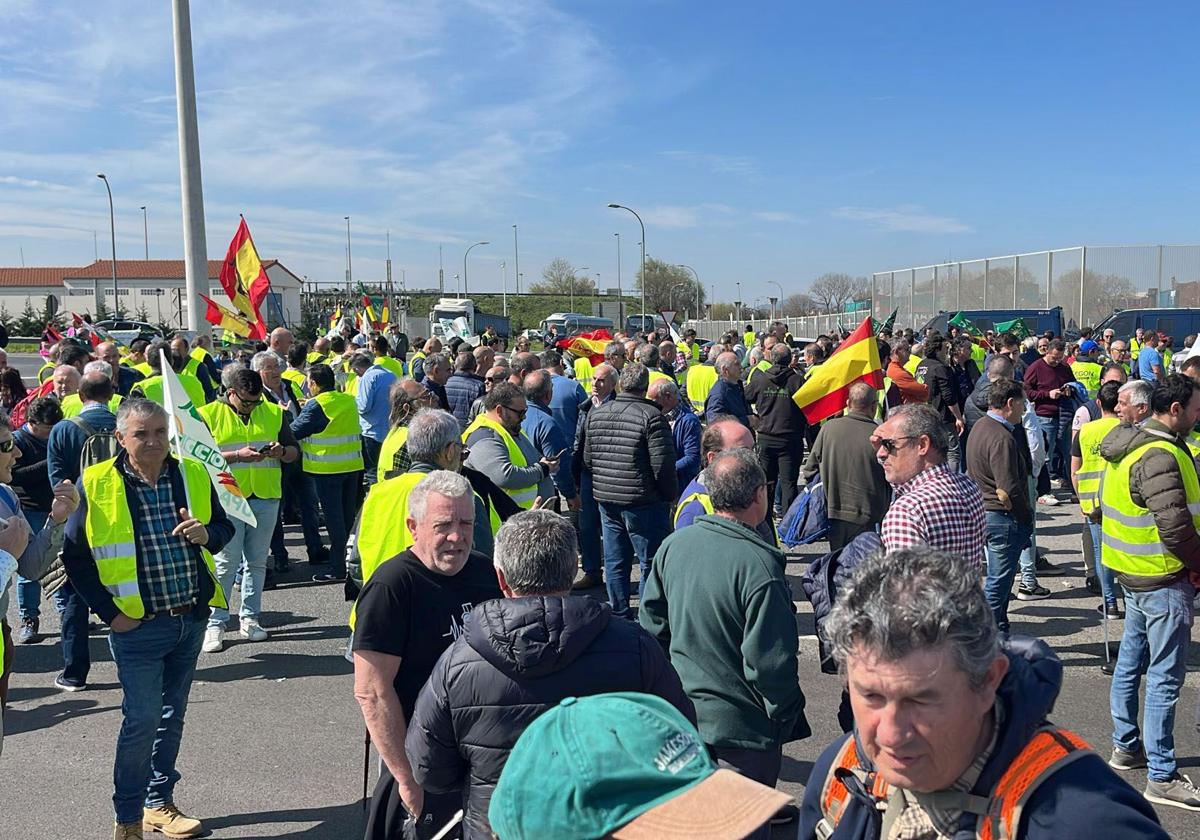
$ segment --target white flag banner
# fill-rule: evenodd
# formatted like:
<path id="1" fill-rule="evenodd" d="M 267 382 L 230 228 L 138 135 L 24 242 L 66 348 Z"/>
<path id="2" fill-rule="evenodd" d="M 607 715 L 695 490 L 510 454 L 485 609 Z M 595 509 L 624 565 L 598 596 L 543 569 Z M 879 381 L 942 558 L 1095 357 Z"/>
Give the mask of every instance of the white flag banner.
<path id="1" fill-rule="evenodd" d="M 674 310 L 660 310 L 660 316 L 663 318 L 664 322 L 670 333 L 672 341 L 678 346 L 682 342 L 682 338 L 676 329 L 673 321 L 676 311 Z"/>
<path id="2" fill-rule="evenodd" d="M 163 353 L 161 360 L 164 406 L 171 418 L 169 425 L 169 440 L 177 456 L 200 462 L 205 466 L 223 508 L 228 515 L 235 517 L 253 527 L 257 527 L 257 521 L 244 495 L 204 421 Z"/>

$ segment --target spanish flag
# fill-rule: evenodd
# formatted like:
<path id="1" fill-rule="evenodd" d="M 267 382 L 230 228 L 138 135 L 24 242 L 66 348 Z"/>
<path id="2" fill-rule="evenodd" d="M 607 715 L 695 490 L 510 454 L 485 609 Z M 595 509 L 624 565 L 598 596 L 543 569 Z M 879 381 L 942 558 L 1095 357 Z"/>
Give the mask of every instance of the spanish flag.
<path id="1" fill-rule="evenodd" d="M 878 390 L 883 388 L 883 376 L 877 343 L 872 327 L 872 318 L 868 316 L 826 361 L 812 369 L 804 384 L 793 396 L 794 401 L 812 425 L 839 413 L 846 407 L 850 385 L 862 380 Z"/>
<path id="2" fill-rule="evenodd" d="M 612 336 L 606 329 L 598 329 L 593 331 L 568 338 L 559 340 L 555 345 L 558 349 L 569 351 L 576 356 L 589 358 L 592 365 L 596 366 L 604 362 L 604 349 L 612 340 Z"/>
<path id="3" fill-rule="evenodd" d="M 229 333 L 235 334 L 243 338 L 250 337 L 252 329 L 247 320 L 239 314 L 224 307 L 201 293 L 200 298 L 207 304 L 205 320 Z"/>
<path id="4" fill-rule="evenodd" d="M 260 312 L 260 307 L 269 290 L 269 281 L 260 261 L 246 222 L 243 216 L 236 233 L 230 244 L 220 275 L 220 281 L 234 307 L 244 318 L 250 329 L 249 338 L 263 340 L 266 336 L 266 327 Z"/>
<path id="5" fill-rule="evenodd" d="M 332 331 L 338 329 L 342 316 L 342 311 L 339 303 L 331 317 L 329 329 Z"/>

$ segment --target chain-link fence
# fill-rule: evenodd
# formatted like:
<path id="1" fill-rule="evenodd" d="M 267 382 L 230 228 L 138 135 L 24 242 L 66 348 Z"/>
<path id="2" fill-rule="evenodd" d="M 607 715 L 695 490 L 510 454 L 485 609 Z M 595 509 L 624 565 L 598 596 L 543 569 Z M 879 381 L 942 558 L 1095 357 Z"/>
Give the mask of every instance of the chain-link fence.
<path id="1" fill-rule="evenodd" d="M 1200 306 L 1200 245 L 1153 245 L 1145 246 L 1083 246 L 891 270 L 871 274 L 872 314 L 882 322 L 896 309 L 896 327 L 920 328 L 940 312 L 955 313 L 962 310 L 1048 309 L 1061 306 L 1067 328 L 1094 325 L 1118 309 L 1164 306 Z M 835 329 L 856 327 L 866 311 L 781 318 L 795 337 L 814 337 Z M 740 334 L 749 323 L 755 331 L 767 329 L 773 319 L 731 321 L 688 321 L 700 338 L 714 340 L 732 330 Z"/>

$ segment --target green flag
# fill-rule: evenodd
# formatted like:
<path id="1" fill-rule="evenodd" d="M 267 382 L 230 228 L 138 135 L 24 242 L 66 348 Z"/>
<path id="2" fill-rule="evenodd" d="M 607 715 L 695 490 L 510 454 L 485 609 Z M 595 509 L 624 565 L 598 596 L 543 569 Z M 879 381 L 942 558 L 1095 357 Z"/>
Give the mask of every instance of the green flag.
<path id="1" fill-rule="evenodd" d="M 1017 318 L 1012 320 L 995 324 L 995 331 L 999 333 L 1011 332 L 1019 341 L 1025 338 L 1032 334 L 1029 328 L 1022 318 Z"/>
<path id="2" fill-rule="evenodd" d="M 948 326 L 954 326 L 967 333 L 973 336 L 978 336 L 982 335 L 981 331 L 968 319 L 967 319 L 961 311 L 948 321 Z"/>
<path id="3" fill-rule="evenodd" d="M 888 318 L 882 322 L 877 319 L 872 318 L 874 334 L 877 336 L 886 331 L 890 332 L 893 328 L 898 314 L 898 308 L 895 308 Z"/>

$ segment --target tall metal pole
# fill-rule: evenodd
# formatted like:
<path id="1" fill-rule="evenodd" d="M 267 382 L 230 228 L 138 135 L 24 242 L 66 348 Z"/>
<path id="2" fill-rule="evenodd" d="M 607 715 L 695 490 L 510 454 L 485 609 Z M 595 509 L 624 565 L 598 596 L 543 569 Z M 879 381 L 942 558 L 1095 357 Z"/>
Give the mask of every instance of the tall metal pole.
<path id="1" fill-rule="evenodd" d="M 520 281 L 521 275 L 519 269 L 519 260 L 518 237 L 517 225 L 513 223 L 514 247 L 514 274 L 516 278 L 516 293 L 520 295 Z"/>
<path id="2" fill-rule="evenodd" d="M 110 229 L 112 240 L 112 276 L 114 299 L 114 317 L 120 310 L 118 291 L 115 245 L 115 215 L 111 189 L 108 180 L 104 174 L 101 173 L 96 176 L 105 183 L 110 209 Z"/>
<path id="3" fill-rule="evenodd" d="M 641 280 L 640 280 L 642 296 L 641 305 L 641 318 L 644 326 L 644 320 L 646 313 L 646 288 L 647 284 L 646 271 L 646 252 L 645 229 L 644 223 L 640 216 L 637 212 L 626 206 L 614 203 L 610 203 L 608 206 L 613 209 L 624 209 L 632 213 L 639 222 L 641 230 Z"/>
<path id="4" fill-rule="evenodd" d="M 1086 246 L 1081 246 L 1081 269 L 1079 299 L 1079 318 L 1076 326 L 1081 329 L 1084 325 L 1084 308 L 1085 294 L 1086 272 Z"/>
<path id="5" fill-rule="evenodd" d="M 621 258 L 620 233 L 613 233 L 616 240 L 617 256 L 618 312 L 617 329 L 624 330 L 623 294 L 621 276 Z"/>
<path id="6" fill-rule="evenodd" d="M 1047 309 L 1051 308 L 1051 297 L 1052 293 L 1051 288 L 1053 276 L 1053 251 L 1047 251 L 1047 276 L 1045 306 Z"/>
<path id="7" fill-rule="evenodd" d="M 179 128 L 181 190 L 184 228 L 185 287 L 188 298 L 188 329 L 200 334 L 210 334 L 209 324 L 201 315 L 198 295 L 209 290 L 202 184 L 189 8 L 189 0 L 172 0 L 177 107 L 177 116 Z"/>
<path id="8" fill-rule="evenodd" d="M 679 266 L 691 272 L 695 278 L 696 284 L 696 320 L 701 320 L 703 315 L 701 301 L 702 288 L 700 279 L 695 269 L 688 265 L 684 264 L 679 264 Z"/>
<path id="9" fill-rule="evenodd" d="M 1015 310 L 1018 306 L 1018 285 L 1020 265 L 1020 258 L 1019 255 L 1014 256 L 1014 277 L 1013 300 L 1013 307 Z"/>
<path id="10" fill-rule="evenodd" d="M 463 261 L 462 286 L 462 291 L 463 295 L 469 294 L 469 289 L 467 275 L 467 258 L 472 249 L 480 245 L 487 245 L 491 243 L 487 241 L 481 241 L 475 243 L 467 248 L 464 254 Z"/>
<path id="11" fill-rule="evenodd" d="M 347 238 L 347 290 L 348 294 L 352 294 L 352 263 L 351 240 L 350 218 L 347 214 L 344 218 L 346 222 Z"/>
<path id="12" fill-rule="evenodd" d="M 141 209 L 143 213 L 144 229 L 144 237 L 145 259 L 148 262 L 148 224 L 147 207 L 142 205 Z"/>
<path id="13" fill-rule="evenodd" d="M 444 281 L 443 256 L 443 249 L 442 245 L 439 245 L 439 259 L 438 282 L 439 294 L 444 294 L 445 290 Z"/>
<path id="14" fill-rule="evenodd" d="M 507 317 L 507 278 L 506 261 L 501 261 L 502 277 L 502 314 Z"/>

